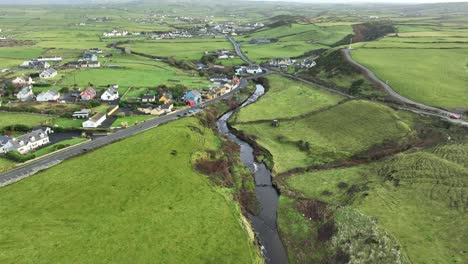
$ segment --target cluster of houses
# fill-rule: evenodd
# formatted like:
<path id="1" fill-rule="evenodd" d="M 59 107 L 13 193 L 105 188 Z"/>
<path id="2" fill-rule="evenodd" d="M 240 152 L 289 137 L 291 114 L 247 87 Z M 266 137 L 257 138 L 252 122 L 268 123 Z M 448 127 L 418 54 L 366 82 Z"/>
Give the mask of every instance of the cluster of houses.
<path id="1" fill-rule="evenodd" d="M 292 65 L 295 64 L 296 69 L 307 68 L 311 68 L 315 66 L 316 66 L 316 62 L 313 60 L 309 59 L 305 59 L 298 63 L 296 63 L 297 61 L 293 59 L 289 58 L 275 58 L 270 61 L 268 65 L 271 67 L 280 68 L 287 68 Z"/>
<path id="2" fill-rule="evenodd" d="M 33 69 L 38 69 L 43 71 L 39 73 L 39 77 L 43 79 L 47 79 L 55 77 L 59 73 L 55 69 L 51 67 L 50 62 L 53 62 L 58 63 L 62 61 L 62 57 L 59 57 L 56 56 L 52 57 L 40 57 L 34 60 L 26 61 L 20 64 L 20 68 Z"/>
<path id="3" fill-rule="evenodd" d="M 149 36 L 149 38 L 154 39 L 169 39 L 188 38 L 192 38 L 193 36 L 192 34 L 187 31 L 174 31 L 172 32 L 160 34 L 154 34 Z"/>
<path id="4" fill-rule="evenodd" d="M 22 102 L 31 101 L 35 99 L 39 102 L 58 101 L 60 97 L 60 93 L 53 89 L 39 93 L 36 98 L 32 90 L 32 86 L 35 82 L 29 77 L 18 77 L 10 82 L 17 88 L 21 88 L 17 94 L 17 99 Z"/>
<path id="5" fill-rule="evenodd" d="M 49 128 L 41 128 L 34 130 L 31 132 L 18 137 L 0 136 L 0 154 L 6 153 L 10 151 L 17 151 L 22 154 L 25 154 L 39 147 L 49 143 L 49 134 L 54 132 Z"/>
<path id="6" fill-rule="evenodd" d="M 238 75 L 254 74 L 258 74 L 263 72 L 262 68 L 260 66 L 256 65 L 253 65 L 249 66 L 242 66 L 238 68 L 235 71 L 237 76 Z"/>
<path id="7" fill-rule="evenodd" d="M 236 56 L 235 52 L 225 49 L 219 49 L 221 50 L 217 50 L 216 53 L 218 59 L 228 59 L 235 58 Z"/>
<path id="8" fill-rule="evenodd" d="M 125 30 L 121 31 L 113 30 L 111 32 L 107 32 L 103 33 L 102 37 L 123 37 L 128 35 L 129 33 L 129 32 Z"/>
<path id="9" fill-rule="evenodd" d="M 102 53 L 102 50 L 98 49 L 90 49 L 89 52 L 85 52 L 82 57 L 78 61 L 74 62 L 67 63 L 66 66 L 72 68 L 98 68 L 102 66 L 98 60 L 98 56 L 93 53 Z"/>

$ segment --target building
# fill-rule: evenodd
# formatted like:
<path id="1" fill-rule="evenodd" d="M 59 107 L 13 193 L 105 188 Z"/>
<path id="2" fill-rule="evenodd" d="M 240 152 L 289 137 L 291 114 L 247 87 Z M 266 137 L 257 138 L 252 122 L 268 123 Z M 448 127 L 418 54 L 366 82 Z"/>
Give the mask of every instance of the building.
<path id="1" fill-rule="evenodd" d="M 36 100 L 36 101 L 41 102 L 58 101 L 60 97 L 60 93 L 57 91 L 52 89 L 45 92 L 43 92 L 37 95 Z"/>
<path id="2" fill-rule="evenodd" d="M 210 76 L 210 81 L 213 82 L 228 82 L 229 80 L 229 78 L 225 75 L 219 74 L 221 75 L 215 75 L 211 77 Z"/>
<path id="3" fill-rule="evenodd" d="M 98 61 L 98 59 L 97 55 L 89 53 L 85 53 L 82 58 L 83 61 Z"/>
<path id="4" fill-rule="evenodd" d="M 38 56 L 37 61 L 42 62 L 58 62 L 62 61 L 62 57 L 56 56 L 52 57 L 39 57 Z"/>
<path id="5" fill-rule="evenodd" d="M 0 153 L 6 153 L 10 151 L 17 151 L 22 154 L 25 154 L 39 147 L 49 143 L 49 134 L 53 132 L 49 127 L 44 129 L 38 129 L 24 135 L 20 136 L 16 138 L 4 137 L 5 136 L 0 137 Z"/>
<path id="6" fill-rule="evenodd" d="M 40 73 L 39 77 L 43 79 L 46 79 L 55 77 L 58 73 L 55 69 L 51 68 L 49 68 L 45 69 L 42 73 Z"/>
<path id="7" fill-rule="evenodd" d="M 197 90 L 193 90 L 186 92 L 184 96 L 183 97 L 183 101 L 188 105 L 192 106 L 201 102 L 201 97 L 202 99 L 201 93 Z"/>
<path id="8" fill-rule="evenodd" d="M 254 38 L 249 41 L 249 44 L 255 44 L 259 45 L 264 44 L 269 44 L 273 42 L 269 39 L 261 38 Z"/>
<path id="9" fill-rule="evenodd" d="M 250 66 L 246 67 L 246 72 L 249 74 L 258 74 L 263 72 L 263 70 L 258 65 L 256 66 Z"/>
<path id="10" fill-rule="evenodd" d="M 167 104 L 172 102 L 173 98 L 173 97 L 172 93 L 168 92 L 166 93 L 165 93 L 159 98 L 159 102 L 162 102 L 163 104 Z"/>
<path id="11" fill-rule="evenodd" d="M 156 99 L 155 95 L 151 94 L 146 94 L 142 96 L 141 101 L 144 102 L 154 102 Z"/>
<path id="12" fill-rule="evenodd" d="M 315 66 L 316 66 L 316 62 L 314 60 L 310 60 L 306 59 L 307 60 L 302 61 L 300 65 L 303 68 L 311 68 Z"/>
<path id="13" fill-rule="evenodd" d="M 98 48 L 91 48 L 90 50 L 89 48 L 89 52 L 94 53 L 98 53 L 99 54 L 104 52 L 100 49 Z"/>
<path id="14" fill-rule="evenodd" d="M 101 67 L 101 65 L 99 61 L 83 61 L 79 63 L 79 67 L 82 68 L 97 68 Z"/>
<path id="15" fill-rule="evenodd" d="M 102 113 L 97 113 L 86 121 L 82 123 L 83 128 L 96 128 L 100 126 L 105 121 L 107 117 L 106 114 Z"/>
<path id="16" fill-rule="evenodd" d="M 112 86 L 105 91 L 104 92 L 101 96 L 101 100 L 104 101 L 113 101 L 118 99 L 119 98 L 119 94 L 118 89 L 117 89 Z"/>
<path id="17" fill-rule="evenodd" d="M 296 62 L 295 61 L 289 58 L 275 58 L 270 61 L 269 65 L 273 67 L 284 68 L 286 68 Z"/>
<path id="18" fill-rule="evenodd" d="M 38 61 L 35 60 L 31 61 L 25 61 L 21 64 L 20 65 L 21 68 L 36 69 L 46 69 L 50 67 L 50 65 L 48 62 L 42 61 Z"/>
<path id="19" fill-rule="evenodd" d="M 80 95 L 81 100 L 86 101 L 88 101 L 94 99 L 96 96 L 96 92 L 92 87 L 88 87 L 85 91 L 81 92 Z"/>
<path id="20" fill-rule="evenodd" d="M 73 118 L 78 118 L 80 119 L 89 118 L 89 113 L 90 115 L 91 111 L 90 109 L 83 109 L 79 111 L 75 111 L 72 115 Z"/>
<path id="21" fill-rule="evenodd" d="M 34 84 L 34 82 L 31 77 L 25 78 L 27 77 L 18 77 L 14 79 L 11 82 L 14 86 L 19 87 L 29 86 L 33 84 Z"/>
<path id="22" fill-rule="evenodd" d="M 26 101 L 30 101 L 34 99 L 34 94 L 31 86 L 27 86 L 25 87 L 24 87 L 18 92 L 17 97 L 20 101 L 24 102 Z"/>

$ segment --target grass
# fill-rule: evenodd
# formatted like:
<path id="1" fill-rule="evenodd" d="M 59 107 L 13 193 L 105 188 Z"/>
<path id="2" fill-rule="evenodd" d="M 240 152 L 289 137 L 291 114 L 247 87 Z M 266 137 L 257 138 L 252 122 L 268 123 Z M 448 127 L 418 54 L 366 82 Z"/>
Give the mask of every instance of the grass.
<path id="1" fill-rule="evenodd" d="M 119 117 L 112 123 L 111 127 L 116 127 L 120 126 L 124 123 L 125 123 L 129 126 L 131 126 L 140 122 L 142 122 L 153 117 L 154 116 L 148 115 L 141 115 L 137 116 L 133 116 Z"/>
<path id="2" fill-rule="evenodd" d="M 447 108 L 468 108 L 468 93 L 466 69 L 466 61 L 468 57 L 468 49 L 451 49 L 447 50 L 439 49 L 359 49 L 353 51 L 352 55 L 354 59 L 370 68 L 380 79 L 387 81 L 392 88 L 402 95 L 415 101 L 424 103 L 429 105 Z"/>
<path id="3" fill-rule="evenodd" d="M 387 140 L 402 138 L 412 131 L 410 122 L 400 117 L 397 112 L 384 105 L 366 101 L 356 100 L 350 101 L 328 110 L 299 120 L 280 122 L 279 127 L 273 127 L 270 123 L 256 124 L 235 125 L 234 127 L 256 137 L 258 143 L 270 151 L 273 156 L 274 166 L 274 172 L 279 173 L 295 168 L 322 164 L 346 158 L 363 151 L 374 145 L 382 143 Z M 309 143 L 309 150 L 299 147 L 300 141 Z"/>
<path id="4" fill-rule="evenodd" d="M 43 115 L 31 114 L 22 113 L 18 113 L 0 112 L 0 129 L 2 129 L 7 126 L 21 124 L 26 125 L 32 127 L 38 126 L 44 123 L 52 118 L 53 117 Z"/>
<path id="5" fill-rule="evenodd" d="M 15 162 L 8 160 L 2 157 L 0 157 L 0 173 L 4 172 L 9 170 L 15 166 Z"/>
<path id="6" fill-rule="evenodd" d="M 378 226 L 385 229 L 398 240 L 410 260 L 414 263 L 462 263 L 466 257 L 463 252 L 463 247 L 468 241 L 464 235 L 468 230 L 466 224 L 467 219 L 465 198 L 467 191 L 468 159 L 466 153 L 468 144 L 464 142 L 457 142 L 422 151 L 400 154 L 386 161 L 350 168 L 336 169 L 303 174 L 292 177 L 287 180 L 288 185 L 304 194 L 308 197 L 325 201 L 337 205 L 349 205 L 367 215 L 377 219 Z M 357 192 L 350 195 L 349 189 L 354 185 Z M 326 190 L 328 195 L 323 195 Z"/>
<path id="7" fill-rule="evenodd" d="M 54 144 L 49 145 L 34 152 L 35 156 L 38 157 L 51 153 L 59 149 L 56 148 L 61 145 L 63 145 L 66 147 L 78 144 L 87 140 L 86 138 L 74 138 L 70 139 L 64 140 Z"/>
<path id="8" fill-rule="evenodd" d="M 184 118 L 62 163 L 23 181 L 0 189 L 0 199 L 11 202 L 1 203 L 0 236 L 3 242 L 0 257 L 1 263 L 24 263 L 34 259 L 34 263 L 50 263 L 51 259 L 60 262 L 72 261 L 109 263 L 152 262 L 156 259 L 165 263 L 204 262 L 229 263 L 260 263 L 259 257 L 240 220 L 240 212 L 224 189 L 212 185 L 207 178 L 193 170 L 192 162 L 198 153 L 219 148 L 219 141 L 209 129 L 204 129 L 195 118 Z M 196 132 L 189 127 L 198 127 L 203 135 Z M 177 151 L 177 155 L 172 155 L 173 150 Z"/>
<path id="9" fill-rule="evenodd" d="M 283 77 L 276 75 L 268 77 L 270 88 L 267 93 L 260 98 L 257 102 L 246 107 L 241 110 L 238 115 L 237 121 L 241 122 L 257 120 L 265 120 L 279 118 L 285 118 L 297 116 L 317 110 L 327 106 L 333 105 L 339 102 L 343 97 L 328 93 L 312 86 Z"/>
<path id="10" fill-rule="evenodd" d="M 82 123 L 87 120 L 85 119 L 80 119 L 62 118 L 58 118 L 54 119 L 54 125 L 59 127 L 66 128 L 75 128 L 82 127 Z"/>

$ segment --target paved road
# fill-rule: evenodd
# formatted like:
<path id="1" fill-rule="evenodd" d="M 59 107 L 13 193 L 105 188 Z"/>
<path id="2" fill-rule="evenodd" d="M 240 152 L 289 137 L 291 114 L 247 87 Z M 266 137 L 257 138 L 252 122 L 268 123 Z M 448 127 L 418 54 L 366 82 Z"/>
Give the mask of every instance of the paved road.
<path id="1" fill-rule="evenodd" d="M 80 155 L 103 146 L 123 139 L 129 137 L 160 125 L 180 118 L 179 115 L 189 114 L 189 111 L 208 105 L 212 104 L 229 96 L 235 91 L 246 87 L 249 80 L 258 76 L 253 76 L 248 78 L 242 78 L 238 88 L 222 96 L 204 103 L 200 105 L 196 105 L 192 107 L 163 116 L 147 120 L 144 122 L 137 125 L 126 128 L 104 137 L 100 137 L 96 139 L 62 151 L 27 163 L 23 166 L 16 168 L 5 173 L 0 174 L 0 187 L 10 184 L 35 174 L 40 171 L 56 165 L 67 159 Z"/>
<path id="2" fill-rule="evenodd" d="M 237 54 L 243 61 L 250 65 L 254 65 L 253 64 L 245 55 L 242 51 L 241 48 L 240 44 L 231 37 L 233 36 L 230 36 L 226 35 L 226 38 L 231 42 L 234 47 Z"/>

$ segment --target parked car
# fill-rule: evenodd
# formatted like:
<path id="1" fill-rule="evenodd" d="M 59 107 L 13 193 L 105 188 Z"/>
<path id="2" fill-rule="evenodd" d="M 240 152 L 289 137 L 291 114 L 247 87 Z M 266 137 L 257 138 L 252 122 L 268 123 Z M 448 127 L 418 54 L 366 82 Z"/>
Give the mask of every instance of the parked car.
<path id="1" fill-rule="evenodd" d="M 459 119 L 462 117 L 460 115 L 452 113 L 452 114 L 449 115 L 449 118 L 454 119 Z"/>

